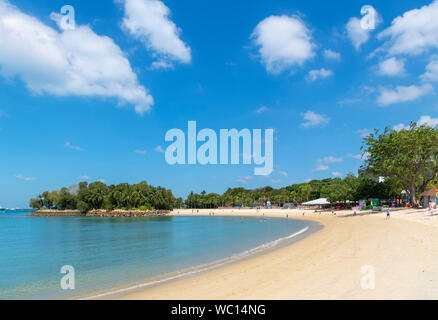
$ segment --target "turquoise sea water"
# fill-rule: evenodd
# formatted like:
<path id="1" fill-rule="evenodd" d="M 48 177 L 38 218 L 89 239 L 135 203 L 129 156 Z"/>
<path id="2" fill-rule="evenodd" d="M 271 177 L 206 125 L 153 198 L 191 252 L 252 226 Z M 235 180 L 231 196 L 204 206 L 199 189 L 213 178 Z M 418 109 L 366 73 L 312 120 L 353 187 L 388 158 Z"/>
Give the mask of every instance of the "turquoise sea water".
<path id="1" fill-rule="evenodd" d="M 26 212 L 15 211 L 0 215 L 0 299 L 60 299 L 90 296 L 119 288 L 128 287 L 136 284 L 218 261 L 234 255 L 238 255 L 272 241 L 289 236 L 308 226 L 306 222 L 292 220 L 231 217 L 168 217 L 146 218 L 97 218 L 75 217 L 45 218 L 29 217 Z M 60 281 L 63 276 L 60 271 L 63 265 L 72 265 L 75 270 L 75 290 L 61 290 Z"/>

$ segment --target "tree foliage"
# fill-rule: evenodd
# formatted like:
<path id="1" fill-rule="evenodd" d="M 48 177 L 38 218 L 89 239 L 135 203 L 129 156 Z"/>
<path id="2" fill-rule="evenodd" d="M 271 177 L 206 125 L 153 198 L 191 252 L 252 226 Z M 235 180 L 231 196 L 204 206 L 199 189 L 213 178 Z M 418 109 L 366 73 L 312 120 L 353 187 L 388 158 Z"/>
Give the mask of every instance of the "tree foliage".
<path id="1" fill-rule="evenodd" d="M 386 199 L 395 198 L 400 195 L 401 190 L 389 179 L 379 184 L 378 177 L 361 172 L 358 178 L 354 174 L 349 174 L 343 179 L 339 178 L 333 179 L 314 180 L 306 183 L 296 184 L 287 187 L 276 189 L 269 186 L 252 190 L 241 188 L 230 188 L 224 194 L 220 195 L 214 193 L 208 194 L 204 191 L 199 194 L 193 192 L 187 197 L 186 204 L 187 208 L 217 208 L 223 206 L 235 206 L 240 205 L 246 207 L 253 207 L 265 204 L 265 200 L 270 201 L 273 205 L 282 206 L 287 203 L 299 204 L 303 202 L 314 200 L 322 197 L 326 198 L 333 203 L 344 203 L 348 200 L 351 201 L 368 200 L 373 198 Z"/>
<path id="2" fill-rule="evenodd" d="M 50 192 L 44 192 L 35 199 L 30 199 L 30 207 L 40 209 L 40 208 L 64 210 L 72 210 L 76 209 L 85 212 L 94 209 L 103 209 L 112 210 L 117 209 L 170 210 L 183 201 L 180 197 L 178 201 L 173 195 L 172 191 L 161 187 L 155 187 L 148 185 L 145 181 L 135 185 L 126 184 L 112 185 L 108 186 L 102 182 L 96 182 L 89 184 L 86 182 L 80 182 L 77 187 L 69 188 L 63 188 L 59 190 Z"/>
<path id="3" fill-rule="evenodd" d="M 363 151 L 366 158 L 364 170 L 374 174 L 389 178 L 397 182 L 402 188 L 408 192 L 413 203 L 415 203 L 418 193 L 423 192 L 432 181 L 437 177 L 438 169 L 438 129 L 425 125 L 419 126 L 415 123 L 412 123 L 409 128 L 398 131 L 387 128 L 380 134 L 378 130 L 364 139 Z"/>

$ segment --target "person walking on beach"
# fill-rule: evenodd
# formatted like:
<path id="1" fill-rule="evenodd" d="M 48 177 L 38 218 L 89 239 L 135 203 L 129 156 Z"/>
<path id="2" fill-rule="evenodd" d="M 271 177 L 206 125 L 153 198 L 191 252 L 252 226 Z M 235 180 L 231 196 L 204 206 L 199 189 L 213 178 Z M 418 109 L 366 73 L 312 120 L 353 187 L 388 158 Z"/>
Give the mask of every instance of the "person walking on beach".
<path id="1" fill-rule="evenodd" d="M 390 219 L 390 209 L 389 208 L 387 209 L 386 220 L 388 220 Z"/>

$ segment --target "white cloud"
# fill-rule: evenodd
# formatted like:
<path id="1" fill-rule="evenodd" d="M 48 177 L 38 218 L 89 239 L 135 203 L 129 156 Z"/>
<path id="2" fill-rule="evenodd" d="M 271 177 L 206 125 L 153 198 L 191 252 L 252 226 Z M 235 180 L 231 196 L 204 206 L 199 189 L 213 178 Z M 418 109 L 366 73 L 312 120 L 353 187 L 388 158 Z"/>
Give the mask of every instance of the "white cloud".
<path id="1" fill-rule="evenodd" d="M 366 43 L 369 40 L 370 36 L 370 30 L 369 30 L 362 28 L 361 24 L 360 19 L 356 18 L 357 17 L 352 17 L 347 24 L 346 27 L 347 34 L 356 50 L 359 50 L 362 44 Z"/>
<path id="2" fill-rule="evenodd" d="M 162 69 L 163 70 L 167 70 L 174 69 L 174 65 L 172 63 L 164 61 L 165 60 L 157 60 L 159 61 L 154 61 L 149 68 L 149 70 L 158 70 Z"/>
<path id="3" fill-rule="evenodd" d="M 378 36 L 379 39 L 388 39 L 384 44 L 381 49 L 386 51 L 391 55 L 407 54 L 410 55 L 419 55 L 433 48 L 438 48 L 438 1 L 435 1 L 430 4 L 422 7 L 421 8 L 408 11 L 393 20 L 391 26 L 381 32 Z"/>
<path id="4" fill-rule="evenodd" d="M 281 179 L 273 179 L 270 181 L 274 184 L 278 184 L 281 183 Z"/>
<path id="5" fill-rule="evenodd" d="M 421 116 L 418 122 L 419 125 L 427 125 L 431 127 L 435 127 L 438 126 L 438 118 L 431 118 L 431 116 Z"/>
<path id="6" fill-rule="evenodd" d="M 314 171 L 316 172 L 321 171 L 325 171 L 329 170 L 329 166 L 325 165 L 320 165 L 313 170 Z"/>
<path id="7" fill-rule="evenodd" d="M 310 31 L 302 20 L 296 17 L 283 15 L 281 16 L 271 16 L 266 18 L 259 23 L 254 30 L 251 37 L 255 45 L 259 48 L 259 52 L 262 64 L 266 67 L 267 72 L 276 74 L 297 65 L 299 66 L 315 55 L 314 49 L 315 45 L 313 44 Z"/>
<path id="8" fill-rule="evenodd" d="M 259 113 L 264 113 L 270 111 L 270 110 L 269 108 L 265 106 L 262 106 L 255 111 L 255 112 L 261 114 Z"/>
<path id="9" fill-rule="evenodd" d="M 16 77 L 23 81 L 29 90 L 37 94 L 50 94 L 58 96 L 96 96 L 110 98 L 116 98 L 120 104 L 133 104 L 137 112 L 141 114 L 150 109 L 153 104 L 153 98 L 144 87 L 140 85 L 128 61 L 121 50 L 110 37 L 97 35 L 89 26 L 76 25 L 75 30 L 58 31 L 46 25 L 36 18 L 21 12 L 18 8 L 10 4 L 5 0 L 0 0 L 0 74 L 9 79 Z"/>
<path id="10" fill-rule="evenodd" d="M 399 131 L 409 129 L 409 126 L 407 126 L 403 124 L 397 124 L 399 125 L 395 125 L 394 128 L 395 131 Z"/>
<path id="11" fill-rule="evenodd" d="M 404 61 L 393 57 L 385 60 L 379 63 L 378 69 L 378 73 L 381 75 L 388 76 L 397 76 L 405 74 L 406 71 Z"/>
<path id="12" fill-rule="evenodd" d="M 307 128 L 314 127 L 325 124 L 329 123 L 330 119 L 328 118 L 324 115 L 315 113 L 316 112 L 311 111 L 307 111 L 303 116 L 304 120 L 305 120 L 301 125 L 302 127 Z"/>
<path id="13" fill-rule="evenodd" d="M 342 175 L 342 173 L 338 172 L 332 172 L 332 175 L 336 177 L 341 177 Z"/>
<path id="14" fill-rule="evenodd" d="M 421 74 L 421 79 L 424 81 L 438 81 L 438 57 L 436 56 L 434 56 L 430 62 L 426 67 L 426 71 L 422 76 Z"/>
<path id="15" fill-rule="evenodd" d="M 15 177 L 15 178 L 20 180 L 27 181 L 33 181 L 37 180 L 36 178 L 32 177 L 27 177 L 21 174 L 17 174 L 13 176 Z"/>
<path id="16" fill-rule="evenodd" d="M 391 104 L 398 103 L 407 102 L 415 100 L 419 98 L 432 92 L 433 88 L 430 84 L 425 84 L 421 86 L 412 85 L 410 86 L 397 86 L 394 90 L 381 87 L 379 96 L 377 99 L 378 104 L 382 106 L 387 106 Z"/>
<path id="17" fill-rule="evenodd" d="M 374 132 L 374 130 L 365 128 L 366 129 L 361 129 L 357 130 L 357 133 L 363 138 L 364 138 L 368 136 L 372 133 Z"/>
<path id="18" fill-rule="evenodd" d="M 306 77 L 308 81 L 315 81 L 319 79 L 324 79 L 333 76 L 333 72 L 324 68 L 322 68 L 318 70 L 311 70 Z"/>
<path id="19" fill-rule="evenodd" d="M 438 126 L 438 118 L 432 118 L 432 117 L 428 115 L 424 115 L 420 117 L 420 118 L 417 122 L 418 125 L 426 125 L 434 128 Z M 398 131 L 410 129 L 410 125 L 399 124 L 395 126 L 394 125 L 394 130 Z"/>
<path id="20" fill-rule="evenodd" d="M 134 153 L 141 155 L 146 155 L 147 154 L 147 150 L 135 150 Z"/>
<path id="21" fill-rule="evenodd" d="M 85 181 L 90 180 L 90 177 L 86 175 L 81 176 L 79 177 L 80 179 Z"/>
<path id="22" fill-rule="evenodd" d="M 66 142 L 64 145 L 64 147 L 72 150 L 79 151 L 84 151 L 84 149 L 80 148 L 82 147 L 72 145 L 70 142 Z"/>
<path id="23" fill-rule="evenodd" d="M 329 49 L 325 49 L 323 52 L 324 57 L 329 60 L 341 61 L 341 54 L 337 52 L 333 51 Z"/>
<path id="24" fill-rule="evenodd" d="M 154 150 L 157 152 L 161 153 L 165 153 L 165 151 L 161 146 L 157 146 Z"/>
<path id="25" fill-rule="evenodd" d="M 155 67 L 162 66 L 169 67 L 169 61 L 176 61 L 187 64 L 191 63 L 191 48 L 180 39 L 181 30 L 176 25 L 169 17 L 171 14 L 170 10 L 162 1 L 156 0 L 124 0 L 124 7 L 125 13 L 122 24 L 123 29 L 136 38 L 144 43 L 148 50 L 152 51 L 155 56 L 160 58 L 161 63 L 155 65 Z M 164 60 L 166 64 L 162 63 Z"/>
<path id="26" fill-rule="evenodd" d="M 363 156 L 362 158 L 362 154 L 358 154 L 354 155 L 352 154 L 348 154 L 348 156 L 354 159 L 361 160 L 362 160 Z"/>
<path id="27" fill-rule="evenodd" d="M 354 159 L 359 160 L 365 160 L 369 158 L 370 154 L 367 152 L 363 153 L 365 154 L 356 154 L 358 155 L 349 154 L 348 156 Z"/>
<path id="28" fill-rule="evenodd" d="M 332 156 L 327 156 L 329 157 L 325 157 L 321 159 L 319 159 L 319 162 L 324 163 L 330 164 L 333 163 L 339 163 L 344 161 L 345 160 L 341 157 L 337 158 Z"/>

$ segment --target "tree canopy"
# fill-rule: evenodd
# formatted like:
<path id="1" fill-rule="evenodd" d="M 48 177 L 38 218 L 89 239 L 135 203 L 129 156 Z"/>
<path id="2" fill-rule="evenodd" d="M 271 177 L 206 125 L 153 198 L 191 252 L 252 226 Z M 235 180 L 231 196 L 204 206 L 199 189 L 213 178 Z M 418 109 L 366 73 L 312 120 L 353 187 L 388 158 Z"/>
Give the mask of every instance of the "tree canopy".
<path id="1" fill-rule="evenodd" d="M 299 204 L 303 202 L 314 200 L 323 197 L 334 203 L 344 203 L 348 200 L 352 201 L 367 200 L 373 198 L 386 199 L 399 196 L 402 189 L 389 179 L 382 183 L 378 183 L 378 178 L 367 172 L 363 171 L 357 176 L 349 173 L 344 179 L 338 178 L 332 179 L 314 180 L 277 189 L 268 186 L 251 190 L 243 188 L 230 188 L 222 194 L 202 192 L 198 193 L 191 192 L 185 201 L 181 198 L 175 198 L 170 190 L 160 187 L 153 187 L 144 182 L 132 185 L 128 184 L 121 184 L 108 186 L 101 182 L 95 182 L 90 184 L 83 182 L 71 187 L 49 192 L 44 192 L 36 198 L 30 200 L 30 207 L 39 208 L 65 210 L 72 210 L 76 209 L 85 212 L 95 209 L 101 209 L 112 210 L 116 209 L 169 210 L 175 208 L 214 208 L 239 205 L 247 207 L 253 207 L 265 204 L 265 201 L 270 201 L 273 205 L 282 206 L 287 203 Z"/>
<path id="2" fill-rule="evenodd" d="M 423 192 L 432 181 L 437 177 L 438 171 L 438 129 L 425 125 L 419 125 L 412 123 L 408 129 L 404 129 L 399 131 L 387 128 L 380 134 L 378 130 L 364 139 L 364 145 L 362 149 L 365 157 L 365 164 L 363 169 L 371 173 L 391 179 L 397 182 L 410 196 L 412 202 L 416 204 L 417 194 Z"/>
<path id="3" fill-rule="evenodd" d="M 40 209 L 40 208 L 64 210 L 73 210 L 77 209 L 84 212 L 94 209 L 103 209 L 112 210 L 116 209 L 169 210 L 174 208 L 178 203 L 182 203 L 182 199 L 177 199 L 173 196 L 172 191 L 161 187 L 154 187 L 149 185 L 145 182 L 131 185 L 126 183 L 117 185 L 112 185 L 108 186 L 102 182 L 96 182 L 89 184 L 86 182 L 82 182 L 75 186 L 69 188 L 63 188 L 59 190 L 50 192 L 44 192 L 35 199 L 30 199 L 30 207 Z"/>

